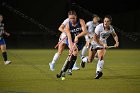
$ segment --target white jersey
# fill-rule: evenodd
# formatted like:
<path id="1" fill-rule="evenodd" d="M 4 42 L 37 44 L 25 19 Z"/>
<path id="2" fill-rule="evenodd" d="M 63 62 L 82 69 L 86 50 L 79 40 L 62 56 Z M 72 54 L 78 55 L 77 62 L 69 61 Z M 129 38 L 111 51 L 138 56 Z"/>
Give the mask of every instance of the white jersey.
<path id="1" fill-rule="evenodd" d="M 93 21 L 90 21 L 86 23 L 87 28 L 88 27 L 87 31 L 88 29 L 89 35 L 92 35 L 93 36 L 96 26 L 100 23 L 94 24 Z"/>
<path id="2" fill-rule="evenodd" d="M 65 29 L 64 27 L 64 32 L 62 32 L 60 36 L 59 41 L 63 40 L 63 43 L 66 43 L 66 38 L 64 41 L 63 39 L 67 36 L 65 30 Z M 69 22 L 69 18 L 68 18 L 64 20 L 62 24 L 65 26 L 67 26 L 65 25 Z"/>
<path id="3" fill-rule="evenodd" d="M 86 35 L 85 36 L 86 41 L 90 41 L 91 38 L 92 40 L 94 33 L 96 27 L 99 23 L 94 24 L 93 21 L 90 21 L 86 23 L 88 33 L 90 34 Z"/>
<path id="4" fill-rule="evenodd" d="M 64 20 L 62 24 L 63 24 L 65 27 L 68 22 L 69 22 L 69 18 L 68 18 Z"/>
<path id="5" fill-rule="evenodd" d="M 113 27 L 110 25 L 110 29 L 107 31 L 104 30 L 104 28 L 103 23 L 99 24 L 95 29 L 95 34 L 99 36 L 100 40 L 105 43 L 107 43 L 106 40 L 110 35 L 111 34 L 115 32 Z"/>

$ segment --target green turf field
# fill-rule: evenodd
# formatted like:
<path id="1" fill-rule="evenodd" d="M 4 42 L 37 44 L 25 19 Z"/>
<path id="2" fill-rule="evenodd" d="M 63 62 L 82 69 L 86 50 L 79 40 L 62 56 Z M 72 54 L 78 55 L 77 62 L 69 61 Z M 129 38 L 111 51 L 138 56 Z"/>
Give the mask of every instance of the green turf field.
<path id="1" fill-rule="evenodd" d="M 12 61 L 12 64 L 4 66 L 2 58 L 0 55 L 0 93 L 140 93 L 140 50 L 117 50 L 119 49 L 112 50 L 108 50 L 106 55 L 105 58 L 105 63 L 103 73 L 104 73 L 103 77 L 98 80 L 94 80 L 95 73 L 95 69 L 97 61 L 92 62 L 94 63 L 86 64 L 86 68 L 82 69 L 81 67 L 79 71 L 73 71 L 73 75 L 71 76 L 66 75 L 66 80 L 64 81 L 61 80 L 56 78 L 56 74 L 60 71 L 60 69 L 62 66 L 67 55 L 67 50 L 64 51 L 64 52 L 56 64 L 56 68 L 54 72 L 50 71 L 48 63 L 50 62 L 56 50 L 37 50 L 39 49 L 33 50 L 28 49 L 26 50 L 8 50 L 9 59 Z M 80 60 L 78 57 L 78 63 L 77 61 L 79 67 Z"/>

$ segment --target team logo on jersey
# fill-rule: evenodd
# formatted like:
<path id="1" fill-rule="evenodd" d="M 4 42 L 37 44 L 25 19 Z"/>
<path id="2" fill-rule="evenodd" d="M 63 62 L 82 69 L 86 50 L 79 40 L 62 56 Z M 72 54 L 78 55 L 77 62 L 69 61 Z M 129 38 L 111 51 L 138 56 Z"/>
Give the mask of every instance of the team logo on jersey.
<path id="1" fill-rule="evenodd" d="M 72 33 L 81 31 L 82 30 L 81 26 L 80 28 L 76 28 L 71 30 Z"/>
<path id="2" fill-rule="evenodd" d="M 108 32 L 105 33 L 103 32 L 100 34 L 102 38 L 106 39 L 107 38 L 110 36 L 110 33 Z"/>

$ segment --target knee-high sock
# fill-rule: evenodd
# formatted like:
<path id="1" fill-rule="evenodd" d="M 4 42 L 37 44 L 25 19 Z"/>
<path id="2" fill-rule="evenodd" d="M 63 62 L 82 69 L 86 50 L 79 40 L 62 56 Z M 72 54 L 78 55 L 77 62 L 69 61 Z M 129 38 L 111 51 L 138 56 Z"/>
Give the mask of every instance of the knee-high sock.
<path id="1" fill-rule="evenodd" d="M 81 56 L 85 56 L 86 53 L 88 49 L 86 46 L 84 46 L 81 53 Z"/>
<path id="2" fill-rule="evenodd" d="M 7 53 L 6 52 L 2 52 L 2 54 L 4 61 L 7 61 Z"/>
<path id="3" fill-rule="evenodd" d="M 67 61 L 67 62 L 64 67 L 62 71 L 62 72 L 66 72 L 69 67 L 70 63 L 70 61 Z"/>
<path id="4" fill-rule="evenodd" d="M 104 63 L 104 60 L 98 60 L 96 71 L 97 72 L 98 71 L 102 72 L 103 67 Z"/>
<path id="5" fill-rule="evenodd" d="M 58 59 L 60 55 L 57 53 L 56 52 L 53 58 L 52 63 L 53 65 Z"/>
<path id="6" fill-rule="evenodd" d="M 74 64 L 75 64 L 77 57 L 77 56 L 72 55 L 70 61 L 70 63 L 68 69 L 72 69 Z"/>
<path id="7" fill-rule="evenodd" d="M 75 62 L 73 67 L 77 67 L 77 63 Z"/>

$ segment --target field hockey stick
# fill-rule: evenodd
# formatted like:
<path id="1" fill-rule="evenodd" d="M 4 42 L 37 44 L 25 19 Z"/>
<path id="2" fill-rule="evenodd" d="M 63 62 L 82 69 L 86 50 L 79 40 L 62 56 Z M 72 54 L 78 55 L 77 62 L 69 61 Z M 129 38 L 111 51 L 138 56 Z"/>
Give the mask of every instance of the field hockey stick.
<path id="1" fill-rule="evenodd" d="M 68 62 L 69 61 L 70 61 L 72 54 L 74 50 L 74 48 L 76 45 L 76 43 L 74 43 L 72 49 L 71 49 L 69 54 L 67 58 L 64 63 L 62 68 L 60 74 L 55 75 L 58 77 L 56 78 L 60 78 Z"/>
<path id="2" fill-rule="evenodd" d="M 59 44 L 67 38 L 67 36 L 66 36 L 60 41 L 59 41 L 55 47 L 56 49 L 59 45 Z"/>
<path id="3" fill-rule="evenodd" d="M 113 48 L 117 48 L 114 46 L 108 46 L 107 50 L 108 49 Z"/>
<path id="4" fill-rule="evenodd" d="M 96 50 L 106 49 L 117 48 L 114 46 L 108 46 L 107 48 L 103 47 L 97 47 Z"/>

